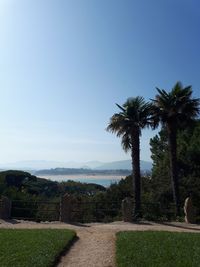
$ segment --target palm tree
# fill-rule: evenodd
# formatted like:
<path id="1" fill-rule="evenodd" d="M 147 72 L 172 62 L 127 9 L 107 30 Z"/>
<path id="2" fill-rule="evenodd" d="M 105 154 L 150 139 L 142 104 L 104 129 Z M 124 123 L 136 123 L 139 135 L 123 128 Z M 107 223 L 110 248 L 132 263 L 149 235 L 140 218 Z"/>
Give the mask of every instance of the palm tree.
<path id="1" fill-rule="evenodd" d="M 110 119 L 109 125 L 106 129 L 111 132 L 116 134 L 117 136 L 122 138 L 121 141 L 122 146 L 125 152 L 131 151 L 132 163 L 132 168 L 133 186 L 135 194 L 134 193 L 135 200 L 135 204 L 133 217 L 135 220 L 139 218 L 141 214 L 141 185 L 140 162 L 140 141 L 141 129 L 150 126 L 150 113 L 152 104 L 146 103 L 143 97 L 138 97 L 133 98 L 129 98 L 122 106 L 116 104 L 121 111 L 113 115 Z"/>
<path id="2" fill-rule="evenodd" d="M 180 82 L 177 82 L 169 93 L 162 89 L 156 88 L 158 93 L 153 101 L 154 105 L 153 118 L 154 122 L 154 126 L 158 126 L 159 121 L 162 125 L 166 127 L 168 136 L 169 155 L 170 161 L 170 173 L 172 185 L 173 196 L 176 207 L 176 215 L 180 215 L 180 207 L 179 184 L 177 162 L 177 133 L 178 129 L 185 127 L 187 123 L 192 120 L 198 115 L 200 111 L 199 106 L 200 102 L 199 99 L 192 99 L 192 87 L 188 86 L 184 88 Z"/>

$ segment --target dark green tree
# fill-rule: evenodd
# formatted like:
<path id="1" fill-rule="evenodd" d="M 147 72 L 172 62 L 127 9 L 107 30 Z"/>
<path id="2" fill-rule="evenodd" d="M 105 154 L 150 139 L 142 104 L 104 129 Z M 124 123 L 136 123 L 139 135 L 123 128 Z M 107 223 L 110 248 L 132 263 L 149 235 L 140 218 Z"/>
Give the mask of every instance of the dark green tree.
<path id="1" fill-rule="evenodd" d="M 184 200 L 187 196 L 192 196 L 195 205 L 198 209 L 199 213 L 200 201 L 200 160 L 199 162 L 200 154 L 200 121 L 195 121 L 183 130 L 179 130 L 177 134 L 177 162 L 179 171 L 180 197 L 180 201 L 183 207 Z M 169 153 L 167 141 L 167 132 L 164 127 L 157 135 L 150 140 L 151 152 L 152 153 L 153 165 L 151 181 L 152 185 L 152 201 L 160 202 L 163 207 L 170 206 L 173 202 L 173 197 L 169 176 L 170 176 L 169 159 Z"/>
<path id="2" fill-rule="evenodd" d="M 150 117 L 150 113 L 152 106 L 151 104 L 145 101 L 143 97 L 130 98 L 121 106 L 117 104 L 118 108 L 121 110 L 119 113 L 115 113 L 111 118 L 107 130 L 117 135 L 117 137 L 121 137 L 121 143 L 123 148 L 125 152 L 131 151 L 132 163 L 132 169 L 133 185 L 134 191 L 135 205 L 133 217 L 135 220 L 141 216 L 141 185 L 140 162 L 140 137 L 142 129 L 151 125 Z"/>
<path id="3" fill-rule="evenodd" d="M 158 93 L 153 101 L 154 105 L 153 117 L 154 121 L 154 125 L 156 126 L 160 123 L 165 127 L 166 127 L 168 139 L 169 158 L 170 164 L 170 173 L 172 185 L 173 195 L 174 200 L 176 207 L 176 214 L 179 215 L 180 213 L 180 203 L 179 184 L 177 162 L 177 133 L 178 129 L 184 128 L 198 115 L 200 110 L 199 107 L 200 100 L 192 98 L 192 89 L 190 85 L 184 88 L 180 82 L 177 82 L 170 92 L 166 92 L 165 90 L 157 88 Z"/>
<path id="4" fill-rule="evenodd" d="M 152 197 L 151 201 L 159 202 L 162 206 L 167 206 L 173 202 L 173 196 L 171 191 L 171 185 L 169 177 L 170 177 L 169 158 L 169 152 L 168 145 L 167 132 L 165 128 L 162 128 L 160 132 L 150 139 L 150 143 L 151 157 L 153 161 L 153 165 L 151 178 L 152 186 Z"/>

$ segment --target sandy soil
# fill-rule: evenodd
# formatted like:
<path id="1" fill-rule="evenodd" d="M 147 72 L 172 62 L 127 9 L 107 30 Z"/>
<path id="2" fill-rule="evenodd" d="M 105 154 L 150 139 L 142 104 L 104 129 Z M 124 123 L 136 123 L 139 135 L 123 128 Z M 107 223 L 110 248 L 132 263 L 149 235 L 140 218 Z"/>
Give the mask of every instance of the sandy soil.
<path id="1" fill-rule="evenodd" d="M 115 222 L 107 224 L 96 223 L 88 224 L 69 224 L 57 222 L 50 222 L 39 223 L 22 221 L 12 220 L 6 221 L 0 220 L 0 228 L 30 229 L 51 228 L 70 229 L 74 229 L 77 233 L 78 239 L 71 248 L 66 255 L 62 257 L 57 267 L 115 267 L 115 236 L 116 232 L 123 231 L 147 231 L 149 230 L 162 231 L 195 232 L 200 233 L 200 225 L 174 222 L 168 223 L 163 223 L 145 222 L 135 223 Z"/>

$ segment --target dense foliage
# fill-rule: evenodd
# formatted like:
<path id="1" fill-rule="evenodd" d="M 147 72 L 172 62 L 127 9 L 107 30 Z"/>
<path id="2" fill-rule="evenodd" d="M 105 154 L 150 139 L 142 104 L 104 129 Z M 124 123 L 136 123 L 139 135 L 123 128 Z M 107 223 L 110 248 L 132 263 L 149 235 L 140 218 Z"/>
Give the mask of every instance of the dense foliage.
<path id="1" fill-rule="evenodd" d="M 60 198 L 60 196 L 66 193 L 78 195 L 93 195 L 97 192 L 101 191 L 105 191 L 104 187 L 100 185 L 83 183 L 71 181 L 63 182 L 60 183 L 42 178 L 37 177 L 26 172 L 20 171 L 15 171 L 9 170 L 11 171 L 6 171 L 0 172 L 0 195 L 4 195 L 7 196 L 13 200 L 24 199 L 29 200 L 33 199 L 38 200 L 53 199 Z"/>
<path id="2" fill-rule="evenodd" d="M 184 203 L 185 197 L 192 196 L 196 206 L 200 206 L 200 150 L 200 121 L 195 121 L 183 130 L 178 132 L 177 137 L 177 158 L 179 174 L 180 192 L 180 201 L 182 208 Z M 173 199 L 170 181 L 169 154 L 167 142 L 167 135 L 164 127 L 150 142 L 153 162 L 152 177 L 152 196 L 154 200 L 163 203 L 172 203 Z"/>
<path id="3" fill-rule="evenodd" d="M 192 98 L 192 87 L 188 86 L 184 88 L 180 82 L 177 82 L 170 92 L 156 88 L 158 93 L 153 101 L 154 105 L 152 111 L 152 117 L 154 124 L 154 126 L 158 126 L 160 122 L 160 124 L 165 127 L 167 135 L 167 140 L 169 153 L 170 173 L 171 183 L 172 187 L 173 197 L 176 209 L 176 214 L 180 216 L 180 193 L 179 176 L 178 178 L 179 173 L 177 153 L 177 137 L 178 131 L 185 128 L 191 121 L 197 117 L 200 112 L 199 103 L 200 105 L 200 100 L 198 99 Z"/>

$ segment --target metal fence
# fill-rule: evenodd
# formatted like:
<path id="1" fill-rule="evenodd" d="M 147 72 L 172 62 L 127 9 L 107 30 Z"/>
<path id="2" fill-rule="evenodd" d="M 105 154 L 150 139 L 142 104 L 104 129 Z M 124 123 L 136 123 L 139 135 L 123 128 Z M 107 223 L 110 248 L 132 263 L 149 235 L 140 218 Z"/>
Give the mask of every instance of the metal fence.
<path id="1" fill-rule="evenodd" d="M 110 222 L 116 220 L 121 220 L 121 204 L 118 202 L 100 202 L 82 201 L 78 201 L 72 206 L 71 211 L 71 221 L 84 223 L 91 222 Z M 32 201 L 14 200 L 12 202 L 11 217 L 14 219 L 19 219 L 37 221 L 58 221 L 60 218 L 60 202 L 38 201 L 36 202 Z"/>
<path id="2" fill-rule="evenodd" d="M 20 219 L 38 221 L 57 221 L 59 220 L 60 212 L 60 204 L 59 202 L 39 201 L 36 202 L 32 201 L 14 200 L 12 202 L 11 217 L 15 219 Z"/>
<path id="3" fill-rule="evenodd" d="M 122 219 L 121 201 L 103 201 L 96 202 L 88 201 L 75 201 L 70 210 L 70 221 L 75 222 L 85 223 L 92 222 L 110 222 L 119 220 L 123 220 Z M 20 219 L 36 221 L 56 221 L 60 220 L 60 202 L 44 201 L 35 201 L 13 200 L 12 202 L 11 217 L 15 219 Z M 141 203 L 141 207 L 142 217 L 147 220 L 172 220 L 175 216 L 175 207 L 173 204 L 167 205 L 161 205 L 161 203 Z M 1 206 L 1 199 L 0 204 Z M 133 207 L 134 209 L 134 202 Z"/>
<path id="4" fill-rule="evenodd" d="M 83 202 L 79 202 L 73 207 L 71 211 L 72 213 L 72 220 L 78 222 L 84 223 L 91 222 L 109 222 L 122 219 L 121 210 L 121 203 L 119 202 L 97 202 L 85 201 Z"/>
<path id="5" fill-rule="evenodd" d="M 73 207 L 72 212 L 72 220 L 75 221 L 84 223 L 87 222 L 110 222 L 120 220 L 122 220 L 122 208 L 121 201 L 110 202 L 79 202 Z M 141 214 L 143 219 L 156 221 L 163 220 L 171 220 L 175 219 L 176 210 L 174 204 L 169 204 L 163 205 L 159 202 L 152 203 L 146 202 L 141 202 Z M 131 212 L 133 215 L 134 207 L 134 202 L 132 202 L 132 208 Z"/>
<path id="6" fill-rule="evenodd" d="M 142 202 L 141 205 L 141 213 L 143 218 L 149 220 L 171 220 L 175 218 L 176 210 L 176 208 L 174 204 L 162 204 L 159 202 Z"/>

